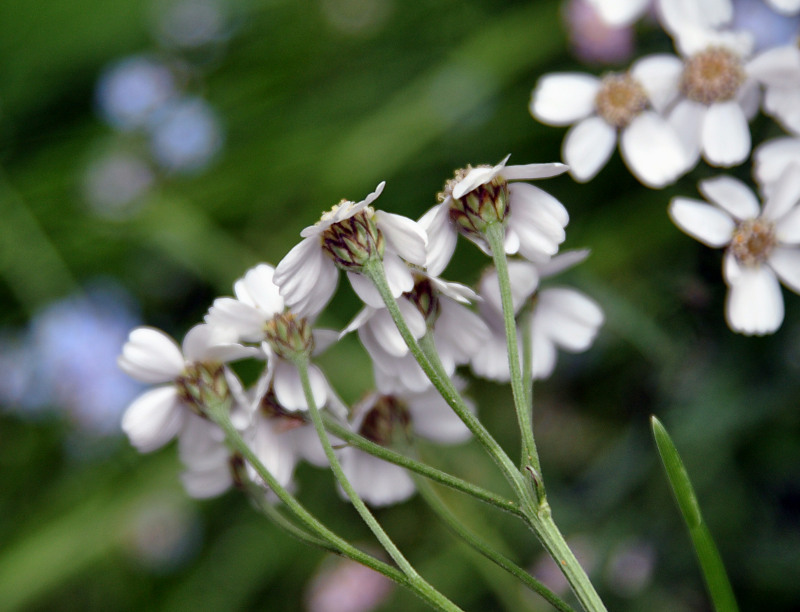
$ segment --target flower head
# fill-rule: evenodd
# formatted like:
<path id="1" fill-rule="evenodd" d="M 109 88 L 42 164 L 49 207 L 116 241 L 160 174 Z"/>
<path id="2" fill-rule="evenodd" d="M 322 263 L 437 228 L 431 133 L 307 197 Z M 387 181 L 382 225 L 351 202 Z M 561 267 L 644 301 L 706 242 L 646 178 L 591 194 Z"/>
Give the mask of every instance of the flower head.
<path id="1" fill-rule="evenodd" d="M 762 335 L 775 332 L 781 325 L 784 315 L 784 305 L 779 286 L 779 279 L 791 290 L 800 293 L 800 165 L 791 164 L 783 174 L 761 208 L 753 191 L 736 179 L 724 176 L 700 182 L 699 189 L 711 203 L 685 198 L 674 198 L 670 205 L 669 212 L 672 219 L 680 229 L 708 246 L 725 249 L 723 275 L 729 288 L 726 304 L 726 319 L 732 330 L 748 335 Z"/>

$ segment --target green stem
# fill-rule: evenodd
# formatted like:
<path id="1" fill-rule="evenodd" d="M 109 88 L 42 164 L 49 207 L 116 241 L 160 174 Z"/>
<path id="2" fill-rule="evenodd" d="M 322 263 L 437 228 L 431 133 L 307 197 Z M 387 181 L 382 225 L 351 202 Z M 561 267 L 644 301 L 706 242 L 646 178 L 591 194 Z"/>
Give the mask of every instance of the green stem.
<path id="1" fill-rule="evenodd" d="M 326 429 L 352 446 L 383 460 L 397 465 L 456 490 L 471 496 L 478 500 L 520 517 L 525 517 L 518 504 L 493 493 L 476 485 L 401 454 L 371 441 L 345 427 L 328 415 L 323 415 L 323 419 Z"/>
<path id="2" fill-rule="evenodd" d="M 424 353 L 408 327 L 390 290 L 381 260 L 371 260 L 361 272 L 370 278 L 375 285 L 407 346 L 433 385 L 486 450 L 499 467 L 519 498 L 524 500 L 527 495 L 525 480 L 503 449 L 468 408 L 448 377 L 441 367 L 437 367 Z"/>
<path id="3" fill-rule="evenodd" d="M 336 456 L 325 428 L 323 420 L 314 398 L 308 374 L 308 359 L 304 356 L 299 356 L 293 361 L 298 369 L 306 400 L 311 417 L 332 470 L 338 482 L 347 495 L 356 510 L 387 552 L 397 564 L 418 593 L 425 593 L 427 601 L 434 602 L 439 609 L 453 612 L 462 610 L 421 577 L 403 555 L 366 506 L 348 480 Z"/>
<path id="4" fill-rule="evenodd" d="M 254 469 L 259 476 L 276 495 L 309 531 L 332 546 L 338 554 L 360 563 L 386 576 L 401 585 L 414 588 L 406 576 L 397 569 L 361 551 L 331 531 L 306 510 L 304 506 L 278 482 L 243 439 L 229 418 L 229 402 L 220 402 L 205 405 L 205 414 L 222 429 L 232 450 L 241 455 Z M 425 594 L 419 594 L 429 601 Z"/>
<path id="5" fill-rule="evenodd" d="M 521 369 L 514 309 L 507 261 L 504 249 L 505 228 L 500 222 L 488 225 L 484 234 L 491 249 L 494 264 L 497 272 L 506 336 L 511 386 L 522 442 L 522 470 L 529 466 L 540 476 L 536 479 L 541 483 L 541 469 L 537 450 L 533 434 L 532 413 L 528 400 L 529 396 L 524 387 Z"/>
<path id="6" fill-rule="evenodd" d="M 519 580 L 530 589 L 537 593 L 557 609 L 563 612 L 575 612 L 571 607 L 543 584 L 507 557 L 496 551 L 481 540 L 465 527 L 435 492 L 429 483 L 420 479 L 415 479 L 420 493 L 431 508 L 455 534 L 481 554 Z"/>

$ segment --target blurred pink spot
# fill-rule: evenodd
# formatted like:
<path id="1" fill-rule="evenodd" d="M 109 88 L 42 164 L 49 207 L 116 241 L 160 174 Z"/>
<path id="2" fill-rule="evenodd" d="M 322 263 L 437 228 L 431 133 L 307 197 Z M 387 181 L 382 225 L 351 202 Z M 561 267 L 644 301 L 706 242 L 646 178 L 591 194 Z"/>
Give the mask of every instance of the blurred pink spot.
<path id="1" fill-rule="evenodd" d="M 623 62 L 631 58 L 634 48 L 634 35 L 632 27 L 622 27 L 618 28 L 610 27 L 603 22 L 593 7 L 583 0 L 568 0 L 564 13 L 569 36 L 569 41 L 573 52 L 577 58 L 583 61 L 593 63 L 606 63 L 610 64 Z"/>
<path id="2" fill-rule="evenodd" d="M 342 560 L 321 570 L 313 579 L 307 594 L 307 611 L 312 612 L 367 612 L 376 608 L 387 598 L 394 584 L 386 577 L 351 560 Z"/>

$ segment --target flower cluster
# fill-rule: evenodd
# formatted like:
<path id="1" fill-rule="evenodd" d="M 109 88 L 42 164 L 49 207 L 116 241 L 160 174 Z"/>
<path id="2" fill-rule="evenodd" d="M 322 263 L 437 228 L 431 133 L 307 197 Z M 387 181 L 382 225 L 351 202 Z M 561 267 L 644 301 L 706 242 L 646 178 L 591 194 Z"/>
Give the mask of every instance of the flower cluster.
<path id="1" fill-rule="evenodd" d="M 710 166 L 727 168 L 740 165 L 750 157 L 753 145 L 749 122 L 761 111 L 793 135 L 773 139 L 756 147 L 754 174 L 765 200 L 763 212 L 750 188 L 726 176 L 700 183 L 700 190 L 715 206 L 684 198 L 675 198 L 669 206 L 670 216 L 679 228 L 711 247 L 726 247 L 723 274 L 729 289 L 725 316 L 732 330 L 753 336 L 775 332 L 783 321 L 784 310 L 778 280 L 797 293 L 800 261 L 795 251 L 800 238 L 793 226 L 800 195 L 792 184 L 800 160 L 800 50 L 797 41 L 759 40 L 760 50 L 756 53 L 756 39 L 729 0 L 702 0 L 698 2 L 630 0 L 622 1 L 590 0 L 601 19 L 613 27 L 630 24 L 653 5 L 660 24 L 672 39 L 677 54 L 661 53 L 638 58 L 626 71 L 598 77 L 586 74 L 561 73 L 542 76 L 531 94 L 530 111 L 537 120 L 554 126 L 571 125 L 561 151 L 573 177 L 582 182 L 594 178 L 609 159 L 618 140 L 622 158 L 634 176 L 647 187 L 664 188 L 692 170 L 701 158 Z M 771 8 L 786 15 L 800 12 L 799 2 L 770 2 Z"/>
<path id="2" fill-rule="evenodd" d="M 202 323 L 189 331 L 181 348 L 161 331 L 142 327 L 132 331 L 119 359 L 120 368 L 142 382 L 161 385 L 134 400 L 123 418 L 123 427 L 135 447 L 144 452 L 155 450 L 177 436 L 187 492 L 196 497 L 215 496 L 231 486 L 270 488 L 251 463 L 227 445 L 215 410 L 223 405 L 234 427 L 281 487 L 292 489 L 294 468 L 301 459 L 322 467 L 328 461 L 309 417 L 310 402 L 349 431 L 378 446 L 408 446 L 418 436 L 443 444 L 464 442 L 471 432 L 447 403 L 418 362 L 392 314 L 395 305 L 413 339 L 433 348 L 441 370 L 459 392 L 467 385 L 456 373 L 458 366 L 470 366 L 475 374 L 496 380 L 509 379 L 503 325 L 496 276 L 488 270 L 478 290 L 439 277 L 450 261 L 459 232 L 490 254 L 487 231 L 496 226 L 502 229 L 504 251 L 516 257 L 510 261 L 516 306 L 531 303 L 524 316 L 533 316 L 534 378 L 545 378 L 554 370 L 556 346 L 574 352 L 588 348 L 603 320 L 602 310 L 590 299 L 571 289 L 538 289 L 538 280 L 583 259 L 587 253 L 557 255 L 569 217 L 561 202 L 541 189 L 521 181 L 555 176 L 568 170 L 563 164 L 506 165 L 507 157 L 495 166 L 466 167 L 447 182 L 437 204 L 418 221 L 372 208 L 385 187 L 383 182 L 362 202 L 343 201 L 301 232 L 301 240 L 276 267 L 260 263 L 234 283 L 234 297 L 216 298 Z M 355 331 L 372 359 L 375 389 L 348 411 L 319 367 L 309 362 L 339 339 Z M 373 505 L 393 504 L 412 495 L 415 486 L 405 470 L 354 447 L 337 443 L 336 455 L 358 495 Z M 339 270 L 343 270 L 364 307 L 342 332 L 314 328 L 314 322 L 336 291 Z M 248 390 L 228 364 L 239 359 L 263 360 L 263 372 Z M 308 374 L 308 390 L 303 385 L 300 363 Z M 385 280 L 386 293 L 380 290 L 379 275 Z"/>

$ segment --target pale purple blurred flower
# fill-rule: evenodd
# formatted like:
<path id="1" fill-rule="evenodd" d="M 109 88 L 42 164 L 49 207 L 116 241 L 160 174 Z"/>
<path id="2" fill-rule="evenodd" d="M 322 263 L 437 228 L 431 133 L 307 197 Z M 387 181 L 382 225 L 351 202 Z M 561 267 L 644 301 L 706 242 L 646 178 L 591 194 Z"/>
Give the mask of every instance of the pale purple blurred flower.
<path id="1" fill-rule="evenodd" d="M 173 75 L 169 68 L 160 61 L 144 56 L 132 56 L 119 61 L 106 69 L 98 81 L 96 93 L 96 102 L 100 113 L 108 123 L 117 128 L 126 131 L 144 127 L 152 115 L 177 94 Z"/>
<path id="2" fill-rule="evenodd" d="M 634 34 L 632 26 L 612 27 L 603 22 L 595 9 L 585 0 L 569 0 L 564 9 L 565 19 L 569 34 L 570 45 L 574 54 L 581 60 L 589 63 L 612 64 L 624 62 L 631 58 L 634 48 Z"/>
<path id="3" fill-rule="evenodd" d="M 88 166 L 83 181 L 83 191 L 85 199 L 94 211 L 101 215 L 114 218 L 130 214 L 155 181 L 155 174 L 146 161 L 132 153 L 118 151 L 103 155 L 93 160 Z"/>
<path id="4" fill-rule="evenodd" d="M 621 596 L 626 597 L 634 597 L 644 589 L 651 582 L 656 562 L 656 554 L 654 546 L 648 542 L 629 541 L 617 546 L 612 552 L 606 568 L 606 580 L 611 589 Z"/>
<path id="5" fill-rule="evenodd" d="M 547 553 L 542 553 L 531 570 L 532 575 L 541 581 L 555 593 L 563 595 L 569 591 L 569 585 L 561 570 Z M 569 539 L 568 544 L 581 566 L 590 577 L 598 561 L 598 554 L 595 546 L 588 538 L 577 536 Z"/>
<path id="6" fill-rule="evenodd" d="M 306 608 L 308 612 L 369 612 L 383 603 L 391 592 L 393 584 L 389 579 L 369 568 L 350 560 L 337 560 L 334 564 L 323 569 L 313 579 L 306 594 Z"/>
<path id="7" fill-rule="evenodd" d="M 157 162 L 166 170 L 184 173 L 188 173 L 201 170 L 209 164 L 220 150 L 223 140 L 223 131 L 217 115 L 208 103 L 199 98 L 186 97 L 165 107 L 154 116 L 150 125 L 152 153 Z"/>

